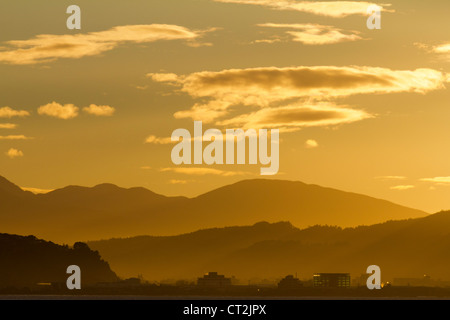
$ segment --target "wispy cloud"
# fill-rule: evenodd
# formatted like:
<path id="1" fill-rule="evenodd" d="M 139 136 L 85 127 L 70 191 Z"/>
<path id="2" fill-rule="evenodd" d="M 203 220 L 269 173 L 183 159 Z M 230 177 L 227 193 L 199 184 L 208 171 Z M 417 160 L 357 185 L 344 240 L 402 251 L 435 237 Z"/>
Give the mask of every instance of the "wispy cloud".
<path id="1" fill-rule="evenodd" d="M 179 78 L 178 75 L 177 75 L 173 73 L 149 73 L 145 76 L 156 82 L 165 82 L 174 83 L 178 82 Z"/>
<path id="2" fill-rule="evenodd" d="M 225 70 L 218 72 L 201 72 L 188 75 L 183 81 L 183 90 L 195 97 L 205 97 L 216 95 L 236 103 L 235 99 L 246 98 L 245 104 L 252 104 L 256 103 L 263 105 L 268 99 L 278 101 L 284 98 L 291 98 L 315 95 L 342 96 L 356 94 L 373 93 L 416 92 L 424 93 L 428 91 L 443 88 L 445 77 L 443 73 L 432 69 L 423 69 L 398 71 L 385 68 L 365 67 L 344 67 L 324 66 L 322 67 L 299 67 L 279 68 L 273 67 L 265 68 L 237 69 Z M 255 98 L 262 94 L 262 101 Z"/>
<path id="3" fill-rule="evenodd" d="M 415 46 L 428 52 L 429 53 L 436 54 L 441 59 L 450 61 L 450 42 L 447 42 L 436 45 L 433 45 L 417 42 L 413 44 L 415 45 Z M 447 81 L 450 82 L 450 75 Z"/>
<path id="4" fill-rule="evenodd" d="M 375 178 L 375 179 L 382 180 L 390 181 L 391 180 L 404 180 L 408 178 L 404 176 L 378 176 L 376 177 Z"/>
<path id="5" fill-rule="evenodd" d="M 100 105 L 100 106 L 93 104 L 92 104 L 88 107 L 84 107 L 83 110 L 85 112 L 92 115 L 99 116 L 111 116 L 114 114 L 115 110 L 116 109 L 112 107 L 107 105 Z"/>
<path id="6" fill-rule="evenodd" d="M 148 25 L 133 25 L 117 26 L 104 31 L 86 33 L 82 33 L 71 35 L 62 35 L 42 34 L 27 40 L 14 40 L 6 42 L 7 47 L 3 47 L 0 51 L 0 62 L 12 64 L 33 64 L 50 62 L 62 58 L 70 58 L 75 59 L 90 56 L 95 56 L 114 49 L 121 45 L 130 43 L 141 44 L 164 40 L 193 40 L 200 36 L 205 31 L 193 31 L 189 29 L 178 25 L 156 24 Z"/>
<path id="7" fill-rule="evenodd" d="M 159 137 L 154 136 L 156 135 L 151 135 L 146 138 L 145 143 L 154 144 L 159 144 L 161 145 L 174 143 L 171 139 L 171 137 L 165 137 L 163 138 Z"/>
<path id="8" fill-rule="evenodd" d="M 0 129 L 13 129 L 17 128 L 17 124 L 7 123 L 0 123 Z"/>
<path id="9" fill-rule="evenodd" d="M 310 139 L 305 142 L 305 147 L 309 149 L 311 149 L 319 147 L 319 145 L 317 141 L 312 139 Z"/>
<path id="10" fill-rule="evenodd" d="M 39 107 L 38 112 L 39 115 L 45 115 L 65 120 L 75 118 L 79 115 L 80 108 L 72 104 L 61 104 L 54 101 L 53 102 Z M 86 113 L 90 115 L 99 116 L 112 116 L 115 112 L 115 108 L 107 105 L 100 105 L 90 104 L 89 107 L 85 107 L 81 110 Z"/>
<path id="11" fill-rule="evenodd" d="M 413 185 L 397 185 L 399 186 L 394 186 L 389 189 L 393 190 L 402 191 L 413 189 L 416 187 Z"/>
<path id="12" fill-rule="evenodd" d="M 312 124 L 323 125 L 325 121 L 304 121 L 308 113 L 313 117 L 312 109 L 307 102 L 313 100 L 328 100 L 341 97 L 359 94 L 382 94 L 402 92 L 411 92 L 422 93 L 443 88 L 448 76 L 439 71 L 431 69 L 403 70 L 393 70 L 386 68 L 349 66 L 349 67 L 322 66 L 314 67 L 300 66 L 283 68 L 271 67 L 240 69 L 232 69 L 215 72 L 208 71 L 198 72 L 186 75 L 168 76 L 149 74 L 153 80 L 180 86 L 181 91 L 200 101 L 194 104 L 191 109 L 178 111 L 174 114 L 174 118 L 191 118 L 208 122 L 215 122 L 224 125 L 246 121 L 248 123 L 262 122 L 266 119 L 273 123 L 268 117 L 276 115 L 278 120 L 283 116 L 291 126 Z M 357 111 L 344 108 L 330 110 L 331 107 L 324 104 L 323 112 L 317 109 L 323 105 L 314 108 L 315 116 L 329 114 L 332 110 L 340 119 L 339 123 L 351 122 L 368 118 L 368 114 L 363 111 Z M 268 110 L 261 110 L 250 113 L 255 119 L 241 115 L 235 116 L 231 119 L 217 120 L 228 116 L 231 108 L 237 112 L 241 105 L 260 109 L 273 108 Z M 295 115 L 294 120 L 285 118 L 286 113 Z M 299 100 L 294 105 L 293 100 Z"/>
<path id="13" fill-rule="evenodd" d="M 430 182 L 438 184 L 450 184 L 450 177 L 435 177 L 433 178 L 424 178 L 419 180 L 425 182 Z"/>
<path id="14" fill-rule="evenodd" d="M 14 148 L 10 148 L 6 153 L 7 156 L 12 159 L 19 157 L 23 157 L 24 156 L 23 152 L 19 150 Z"/>
<path id="15" fill-rule="evenodd" d="M 78 112 L 79 108 L 72 104 L 65 104 L 63 105 L 56 102 L 53 102 L 39 107 L 38 110 L 38 114 L 41 115 L 45 115 L 65 120 L 74 118 L 78 116 Z"/>
<path id="16" fill-rule="evenodd" d="M 272 108 L 264 108 L 258 111 L 248 114 L 244 114 L 218 123 L 219 125 L 252 128 L 295 128 L 319 126 L 330 126 L 354 122 L 374 117 L 362 110 L 357 110 L 338 106 L 327 103 L 322 104 L 312 105 L 291 106 Z"/>
<path id="17" fill-rule="evenodd" d="M 246 175 L 251 174 L 247 172 L 233 171 L 226 171 L 217 169 L 209 168 L 201 168 L 191 167 L 185 168 L 181 167 L 177 167 L 175 168 L 163 168 L 159 170 L 162 172 L 172 172 L 181 174 L 192 175 L 199 175 L 201 176 L 206 175 L 210 175 L 225 176 L 225 177 L 229 176 Z"/>
<path id="18" fill-rule="evenodd" d="M 21 117 L 28 116 L 31 114 L 27 111 L 23 110 L 15 110 L 7 106 L 5 107 L 0 108 L 0 118 L 4 118 Z"/>
<path id="19" fill-rule="evenodd" d="M 185 180 L 172 179 L 168 181 L 170 182 L 168 183 L 173 184 L 184 184 L 182 185 L 189 183 L 187 182 L 189 181 Z"/>
<path id="20" fill-rule="evenodd" d="M 260 43 L 271 44 L 279 42 L 283 42 L 282 41 L 280 38 L 274 38 L 270 39 L 262 39 L 253 41 L 252 43 Z"/>
<path id="21" fill-rule="evenodd" d="M 444 44 L 433 46 L 432 49 L 435 53 L 442 53 L 449 54 L 450 52 L 450 43 L 444 43 Z"/>
<path id="22" fill-rule="evenodd" d="M 259 137 L 259 132 L 255 130 L 246 131 L 240 136 L 237 132 L 235 136 L 234 130 L 229 130 L 233 132 L 228 134 L 226 131 L 221 133 L 223 135 L 212 134 L 205 131 L 201 137 L 191 137 L 190 140 L 192 142 L 196 140 L 199 141 L 212 141 L 213 138 L 215 142 L 216 141 L 223 141 L 221 142 L 232 141 L 233 143 L 236 141 L 241 141 L 241 139 L 246 139 L 252 137 Z M 146 138 L 145 143 L 161 145 L 170 144 L 174 144 L 180 141 L 176 139 L 172 141 L 172 137 L 158 137 L 154 135 L 151 135 Z M 270 138 L 271 133 L 270 131 L 267 133 Z"/>
<path id="23" fill-rule="evenodd" d="M 430 52 L 444 54 L 450 53 L 450 44 L 449 42 L 438 44 L 440 45 L 432 45 L 419 42 L 414 43 L 414 45 L 419 48 L 426 50 Z"/>
<path id="24" fill-rule="evenodd" d="M 217 2 L 241 4 L 264 6 L 276 10 L 289 10 L 309 13 L 317 15 L 333 17 L 334 18 L 340 18 L 352 15 L 367 15 L 367 10 L 370 6 L 377 5 L 382 11 L 389 12 L 394 12 L 394 10 L 386 9 L 392 5 L 390 4 L 380 4 L 378 5 L 374 3 L 362 1 L 310 1 L 276 0 L 213 0 Z"/>
<path id="25" fill-rule="evenodd" d="M 32 137 L 28 137 L 24 135 L 9 135 L 5 136 L 0 136 L 0 140 L 26 140 L 33 139 Z"/>
<path id="26" fill-rule="evenodd" d="M 359 36 L 359 32 L 355 31 L 348 31 L 346 32 L 336 27 L 316 24 L 286 24 L 264 23 L 257 26 L 264 27 L 290 29 L 292 30 L 285 32 L 292 37 L 292 41 L 300 42 L 306 45 L 322 45 L 333 44 L 352 41 L 362 40 L 363 38 Z"/>

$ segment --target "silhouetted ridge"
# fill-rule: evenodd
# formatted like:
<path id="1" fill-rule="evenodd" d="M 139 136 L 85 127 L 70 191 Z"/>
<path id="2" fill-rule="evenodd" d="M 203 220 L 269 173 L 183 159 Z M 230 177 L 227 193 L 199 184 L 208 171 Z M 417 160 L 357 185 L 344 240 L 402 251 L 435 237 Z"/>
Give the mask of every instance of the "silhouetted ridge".
<path id="1" fill-rule="evenodd" d="M 264 278 L 276 278 L 296 272 L 302 277 L 311 277 L 315 272 L 344 273 L 351 273 L 353 278 L 364 274 L 369 265 L 375 264 L 381 266 L 383 281 L 390 281 L 394 278 L 422 278 L 425 273 L 435 280 L 441 279 L 449 281 L 450 259 L 448 252 L 450 245 L 450 210 L 421 218 L 387 222 L 370 226 L 362 226 L 354 228 L 343 228 L 331 226 L 315 226 L 304 229 L 295 228 L 288 223 L 260 223 L 250 226 L 207 229 L 177 236 L 157 237 L 150 236 L 89 242 L 90 247 L 100 251 L 120 276 L 130 276 L 141 272 L 145 278 L 154 280 L 173 279 L 190 279 L 211 270 L 217 270 L 224 274 L 233 275 L 241 279 Z"/>
<path id="2" fill-rule="evenodd" d="M 117 276 L 110 268 L 108 263 L 102 260 L 98 252 L 90 250 L 86 244 L 79 242 L 75 244 L 73 248 L 66 246 L 62 246 L 39 239 L 33 236 L 22 236 L 6 234 L 0 234 L 0 287 L 13 286 L 19 288 L 23 286 L 33 286 L 39 283 L 58 283 L 65 284 L 66 280 L 69 275 L 66 274 L 67 267 L 71 265 L 78 265 L 82 271 L 82 284 L 94 284 L 100 282 L 113 282 L 118 280 Z"/>
<path id="3" fill-rule="evenodd" d="M 31 195 L 31 193 L 23 190 L 18 186 L 1 176 L 0 177 L 0 198 L 6 196 L 18 196 L 20 197 L 24 196 Z"/>

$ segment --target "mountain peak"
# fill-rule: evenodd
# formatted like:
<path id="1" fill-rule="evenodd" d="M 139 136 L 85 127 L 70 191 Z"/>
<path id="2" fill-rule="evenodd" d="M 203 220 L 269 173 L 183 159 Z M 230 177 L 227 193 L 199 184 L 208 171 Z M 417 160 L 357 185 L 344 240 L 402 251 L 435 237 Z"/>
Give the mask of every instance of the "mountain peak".
<path id="1" fill-rule="evenodd" d="M 20 187 L 9 181 L 9 180 L 2 176 L 0 176 L 0 194 L 5 194 L 12 195 L 21 196 L 28 193 L 20 188 Z"/>
<path id="2" fill-rule="evenodd" d="M 124 189 L 114 184 L 110 183 L 101 183 L 103 184 L 99 184 L 91 188 L 94 190 L 109 191 L 123 190 L 121 189 Z"/>

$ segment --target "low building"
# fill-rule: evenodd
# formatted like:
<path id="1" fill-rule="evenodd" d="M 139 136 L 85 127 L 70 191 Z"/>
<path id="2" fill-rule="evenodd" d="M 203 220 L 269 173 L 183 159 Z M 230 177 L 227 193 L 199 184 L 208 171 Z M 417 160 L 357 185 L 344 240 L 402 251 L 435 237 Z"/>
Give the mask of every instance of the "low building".
<path id="1" fill-rule="evenodd" d="M 358 277 L 353 278 L 352 281 L 352 285 L 355 287 L 366 287 L 367 285 L 367 281 L 370 275 L 370 274 L 365 273 L 363 274 L 362 274 Z"/>
<path id="2" fill-rule="evenodd" d="M 209 273 L 205 275 L 201 278 L 198 278 L 197 283 L 198 286 L 205 287 L 219 287 L 230 286 L 231 284 L 231 278 L 226 278 L 224 275 L 220 275 L 216 272 L 209 272 Z"/>
<path id="3" fill-rule="evenodd" d="M 278 283 L 278 288 L 281 289 L 294 289 L 298 288 L 303 287 L 303 285 L 301 281 L 297 278 L 292 275 L 289 275 L 284 278 Z"/>
<path id="4" fill-rule="evenodd" d="M 350 274 L 348 273 L 318 273 L 313 275 L 313 285 L 314 287 L 323 288 L 349 288 L 350 286 L 351 281 Z"/>

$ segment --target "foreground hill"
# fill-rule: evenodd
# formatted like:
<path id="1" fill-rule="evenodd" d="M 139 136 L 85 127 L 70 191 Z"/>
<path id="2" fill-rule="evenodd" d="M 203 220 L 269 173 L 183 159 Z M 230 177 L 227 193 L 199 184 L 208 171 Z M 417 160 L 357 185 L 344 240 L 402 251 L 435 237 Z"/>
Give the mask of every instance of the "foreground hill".
<path id="1" fill-rule="evenodd" d="M 434 279 L 450 280 L 450 212 L 442 212 L 422 218 L 388 222 L 376 225 L 342 229 L 337 227 L 316 226 L 300 230 L 285 222 L 271 224 L 264 222 L 252 226 L 202 230 L 192 233 L 168 237 L 158 237 L 144 236 L 132 238 L 90 242 L 89 245 L 100 252 L 121 276 L 130 276 L 139 273 L 148 279 L 159 281 L 165 279 L 191 279 L 210 271 L 216 271 L 242 279 L 261 278 L 275 278 L 290 274 L 298 273 L 301 278 L 310 278 L 314 272 L 349 272 L 354 276 L 361 276 L 369 265 L 375 264 L 381 267 L 384 281 L 391 280 L 395 277 L 421 277 L 427 273 Z"/>
<path id="2" fill-rule="evenodd" d="M 67 267 L 71 265 L 78 265 L 81 269 L 81 277 L 82 285 L 93 284 L 100 282 L 113 282 L 118 280 L 117 276 L 110 268 L 107 262 L 101 260 L 100 255 L 95 251 L 90 250 L 88 246 L 83 243 L 76 243 L 73 248 L 58 245 L 53 243 L 38 239 L 32 235 L 26 237 L 7 234 L 0 234 L 0 288 L 4 287 L 13 286 L 18 288 L 36 285 L 38 283 L 60 283 L 64 284 L 69 276 L 66 273 Z"/>
<path id="3" fill-rule="evenodd" d="M 24 191 L 4 178 L 0 178 L 0 215 L 2 231 L 19 234 L 33 234 L 46 239 L 59 242 L 73 242 L 80 239 L 91 240 L 115 237 L 122 237 L 142 234 L 169 235 L 184 233 L 206 228 L 253 224 L 259 221 L 289 221 L 300 228 L 318 224 L 338 225 L 344 227 L 373 224 L 393 219 L 402 219 L 426 216 L 425 212 L 401 206 L 390 202 L 361 195 L 299 182 L 275 180 L 246 180 L 214 190 L 195 198 L 173 197 L 165 197 L 143 188 L 124 189 L 110 184 L 103 184 L 91 188 L 75 186 L 71 186 L 44 194 L 37 195 Z"/>

